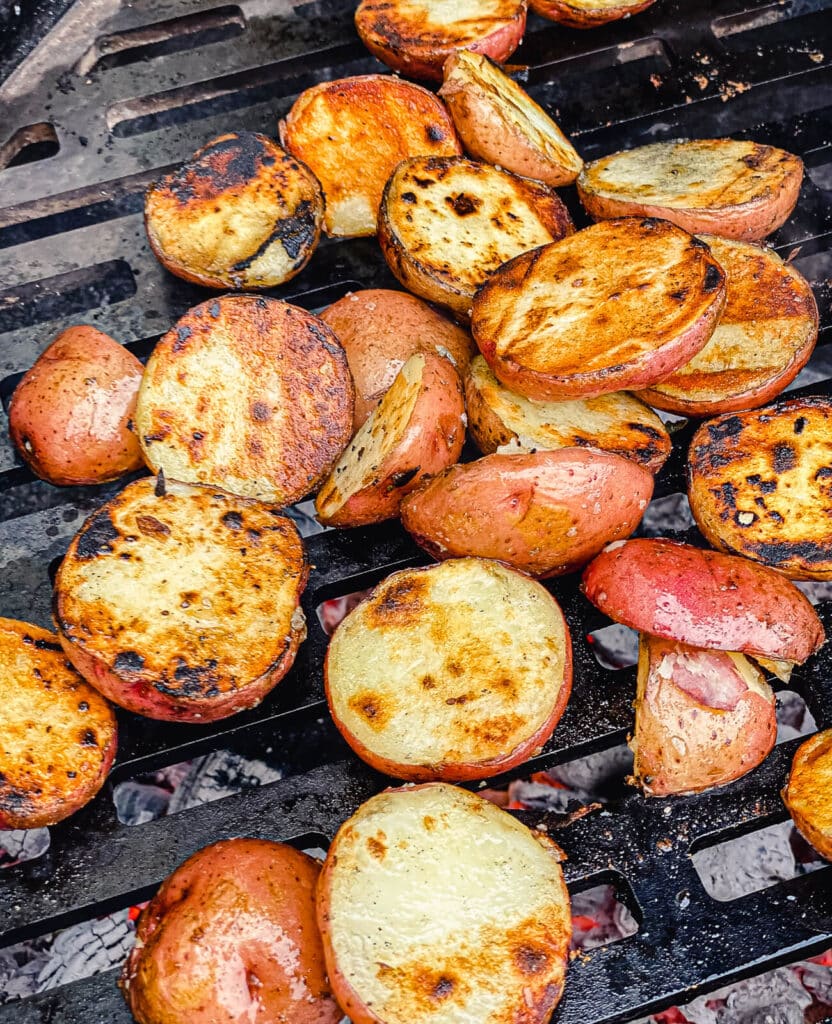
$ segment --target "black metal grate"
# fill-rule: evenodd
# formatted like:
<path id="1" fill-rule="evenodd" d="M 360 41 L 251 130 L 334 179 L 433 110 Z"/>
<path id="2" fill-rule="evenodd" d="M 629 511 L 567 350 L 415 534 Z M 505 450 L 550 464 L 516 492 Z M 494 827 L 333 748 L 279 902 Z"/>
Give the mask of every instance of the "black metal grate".
<path id="1" fill-rule="evenodd" d="M 256 0 L 221 6 L 208 0 L 78 0 L 1 88 L 0 211 L 0 395 L 5 406 L 18 378 L 60 328 L 91 322 L 144 355 L 178 316 L 209 293 L 165 274 L 148 250 L 140 218 L 146 184 L 216 134 L 241 128 L 271 133 L 300 90 L 331 77 L 384 70 L 364 50 L 352 30 L 352 0 L 302 4 Z M 374 528 L 321 534 L 308 540 L 314 570 L 304 602 L 310 634 L 291 673 L 259 708 L 209 726 L 170 725 L 120 713 L 120 753 L 110 780 L 95 802 L 52 831 L 48 854 L 0 874 L 0 946 L 146 899 L 172 868 L 204 844 L 238 834 L 284 839 L 315 832 L 330 837 L 343 819 L 386 782 L 351 756 L 331 728 L 315 724 L 324 706 L 321 673 L 326 640 L 314 610 L 322 600 L 368 586 L 396 568 L 426 561 L 395 522 Z M 797 211 L 771 241 L 782 255 L 801 247 L 795 263 L 813 284 L 823 316 L 819 350 L 798 382 L 808 394 L 832 390 L 832 74 L 832 0 L 710 0 L 660 0 L 645 14 L 591 33 L 573 32 L 532 17 L 516 62 L 529 65 L 528 89 L 553 112 L 587 159 L 626 146 L 673 137 L 735 135 L 781 145 L 803 156 L 808 172 Z M 818 953 L 832 944 L 832 866 L 726 903 L 707 895 L 690 859 L 691 851 L 786 818 L 779 796 L 797 740 L 779 746 L 756 772 L 720 791 L 692 797 L 647 802 L 636 793 L 561 830 L 556 819 L 524 812 L 524 819 L 550 829 L 569 856 L 565 869 L 573 892 L 607 881 L 638 918 L 638 934 L 575 958 L 555 1021 L 565 1024 L 624 1021 L 762 970 Z M 0 523 L 0 614 L 50 625 L 50 568 L 89 511 L 114 490 L 37 490 L 40 509 L 21 515 L 16 497 L 31 478 L 9 445 L 5 412 L 0 410 L 0 509 L 14 517 Z M 253 755 L 290 739 L 299 750 L 308 735 L 310 772 L 138 827 L 118 824 L 111 799 L 114 782 L 213 749 L 232 747 Z M 572 577 L 552 582 L 573 633 L 576 679 L 569 708 L 543 753 L 512 774 L 519 775 L 620 743 L 632 722 L 633 672 L 601 670 L 584 637 L 607 622 L 579 595 Z M 301 277 L 272 293 L 316 310 L 354 287 L 395 286 L 373 239 L 324 242 Z M 0 1009 L 1 1024 L 117 1024 L 130 1020 L 110 972 Z M 820 728 L 832 727 L 832 648 L 828 647 L 794 678 Z M 683 462 L 691 428 L 680 427 L 671 459 L 657 481 L 656 498 L 683 491 Z M 579 226 L 586 222 L 570 190 L 563 190 Z M 673 537 L 702 541 L 681 522 Z M 832 632 L 832 601 L 818 607 Z"/>

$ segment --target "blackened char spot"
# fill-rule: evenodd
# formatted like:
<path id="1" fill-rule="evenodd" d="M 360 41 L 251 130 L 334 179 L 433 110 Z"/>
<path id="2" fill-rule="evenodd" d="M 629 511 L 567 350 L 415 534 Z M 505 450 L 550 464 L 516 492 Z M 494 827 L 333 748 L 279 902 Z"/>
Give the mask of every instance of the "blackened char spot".
<path id="1" fill-rule="evenodd" d="M 28 791 L 7 784 L 4 776 L 0 775 L 0 811 L 5 810 L 16 815 L 20 815 L 31 807 L 33 803 L 32 797 Z"/>
<path id="2" fill-rule="evenodd" d="M 796 454 L 794 448 L 787 443 L 779 443 L 775 445 L 773 455 L 773 466 L 776 473 L 783 473 L 793 468 L 796 463 Z"/>
<path id="3" fill-rule="evenodd" d="M 412 481 L 421 468 L 418 466 L 411 469 L 394 474 L 391 481 L 393 487 L 403 487 Z"/>
<path id="4" fill-rule="evenodd" d="M 776 542 L 761 542 L 747 545 L 748 551 L 756 556 L 766 563 L 773 564 L 780 564 L 790 561 L 796 560 L 808 563 L 820 563 L 829 561 L 832 554 L 832 546 L 826 546 L 810 541 L 793 542 L 780 541 Z"/>
<path id="5" fill-rule="evenodd" d="M 310 320 L 307 325 L 309 332 L 325 347 L 327 351 L 334 355 L 343 355 L 343 351 L 338 344 L 334 343 L 332 339 L 326 330 L 322 330 L 314 320 Z"/>
<path id="6" fill-rule="evenodd" d="M 90 729 L 86 729 L 82 735 L 81 740 L 81 746 L 97 746 L 97 737 L 94 731 Z"/>
<path id="7" fill-rule="evenodd" d="M 737 416 L 731 416 L 724 420 L 713 424 L 708 424 L 707 428 L 712 440 L 717 441 L 736 436 L 742 431 L 743 427 L 742 420 Z"/>
<path id="8" fill-rule="evenodd" d="M 406 203 L 411 204 L 415 204 L 417 200 L 415 193 L 411 191 L 406 191 L 401 196 L 401 200 Z"/>
<path id="9" fill-rule="evenodd" d="M 237 512 L 231 511 L 224 514 L 221 518 L 221 522 L 230 529 L 235 531 L 241 529 L 242 525 L 242 516 Z"/>
<path id="10" fill-rule="evenodd" d="M 698 238 L 694 237 L 691 241 L 690 244 L 692 247 L 700 249 L 709 249 L 708 244 Z"/>
<path id="11" fill-rule="evenodd" d="M 797 435 L 801 434 L 808 422 L 806 418 L 801 416 L 795 420 L 794 425 L 794 433 Z"/>
<path id="12" fill-rule="evenodd" d="M 41 639 L 37 639 L 34 644 L 35 648 L 39 650 L 46 650 L 56 652 L 60 652 L 62 649 L 60 644 L 55 642 Z"/>
<path id="13" fill-rule="evenodd" d="M 123 651 L 118 654 L 114 660 L 114 667 L 116 671 L 137 672 L 141 671 L 145 663 L 145 659 L 135 651 Z"/>
<path id="14" fill-rule="evenodd" d="M 465 193 L 461 193 L 455 196 L 445 196 L 445 203 L 450 206 L 458 216 L 463 217 L 467 216 L 476 212 L 481 204 L 481 200 Z"/>
<path id="15" fill-rule="evenodd" d="M 83 533 L 79 536 L 76 548 L 76 557 L 83 561 L 90 560 L 100 555 L 105 555 L 113 552 L 113 545 L 121 536 L 106 509 L 101 509 L 92 517 Z"/>
<path id="16" fill-rule="evenodd" d="M 732 483 L 728 482 L 724 482 L 715 492 L 722 500 L 725 505 L 732 509 L 736 509 L 736 489 Z"/>
<path id="17" fill-rule="evenodd" d="M 440 127 L 432 125 L 428 125 L 426 129 L 426 134 L 429 141 L 436 142 L 440 142 L 444 140 L 445 136 L 445 132 Z"/>
<path id="18" fill-rule="evenodd" d="M 206 147 L 198 160 L 191 166 L 196 177 L 206 178 L 219 190 L 225 189 L 244 184 L 257 175 L 265 153 L 264 140 L 254 133 L 242 132 L 233 134 Z"/>
<path id="19" fill-rule="evenodd" d="M 180 351 L 184 348 L 187 341 L 192 335 L 191 329 L 186 326 L 181 326 L 176 328 L 176 339 L 173 344 L 172 351 L 176 353 Z"/>
<path id="20" fill-rule="evenodd" d="M 825 466 L 818 469 L 814 476 L 814 479 L 817 480 L 827 479 L 832 476 L 832 467 Z"/>
<path id="21" fill-rule="evenodd" d="M 303 199 L 298 205 L 293 215 L 279 218 L 270 234 L 251 255 L 234 264 L 229 270 L 237 272 L 247 269 L 268 250 L 273 243 L 279 240 L 291 260 L 296 261 L 301 254 L 306 252 L 314 239 L 316 228 L 315 210 L 311 202 Z"/>
<path id="22" fill-rule="evenodd" d="M 662 440 L 663 436 L 662 432 L 656 428 L 649 425 L 633 422 L 626 425 L 633 430 L 644 434 L 652 440 L 658 441 Z"/>
<path id="23" fill-rule="evenodd" d="M 271 418 L 272 412 L 271 408 L 266 403 L 259 401 L 255 401 L 251 407 L 251 413 L 254 420 L 260 422 L 266 422 Z"/>
<path id="24" fill-rule="evenodd" d="M 174 678 L 180 685 L 179 693 L 186 696 L 194 696 L 205 692 L 208 688 L 215 687 L 217 659 L 208 659 L 204 665 L 191 666 L 181 661 L 174 673 Z"/>
<path id="25" fill-rule="evenodd" d="M 704 279 L 703 288 L 704 292 L 711 292 L 716 290 L 722 284 L 724 276 L 723 272 L 715 265 L 711 264 L 707 268 Z"/>

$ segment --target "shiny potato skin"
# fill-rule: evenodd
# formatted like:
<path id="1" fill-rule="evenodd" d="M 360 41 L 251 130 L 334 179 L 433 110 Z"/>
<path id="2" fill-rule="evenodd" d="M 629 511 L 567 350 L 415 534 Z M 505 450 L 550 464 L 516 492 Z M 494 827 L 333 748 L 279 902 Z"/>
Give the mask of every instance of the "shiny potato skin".
<path id="1" fill-rule="evenodd" d="M 322 188 L 309 168 L 263 135 L 247 132 L 223 134 L 199 149 L 187 163 L 148 188 L 145 203 L 145 224 L 150 247 L 167 270 L 190 282 L 217 289 L 270 288 L 290 280 L 305 267 L 318 243 L 324 212 Z"/>
<path id="2" fill-rule="evenodd" d="M 131 429 L 143 368 L 138 359 L 109 336 L 91 326 L 81 325 L 65 329 L 55 338 L 21 380 L 12 397 L 9 409 L 9 430 L 14 443 L 23 458 L 38 476 L 56 485 L 96 484 L 112 480 L 143 465 L 138 439 Z"/>
<path id="3" fill-rule="evenodd" d="M 530 0 L 529 7 L 539 15 L 572 28 L 589 29 L 602 26 L 612 21 L 630 17 L 651 7 L 655 0 L 583 0 Z"/>
<path id="4" fill-rule="evenodd" d="M 238 838 L 219 842 L 194 854 L 169 876 L 139 918 L 135 945 L 124 965 L 120 986 L 138 1024 L 338 1024 L 342 1016 L 327 981 L 321 942 L 315 918 L 315 890 L 320 871 L 317 861 L 285 844 L 259 839 Z"/>
<path id="5" fill-rule="evenodd" d="M 832 861 L 832 772 L 832 728 L 812 736 L 801 744 L 796 751 L 787 784 L 782 793 L 783 800 L 798 830 L 819 854 Z"/>
<path id="6" fill-rule="evenodd" d="M 116 754 L 117 726 L 113 709 L 97 691 L 85 682 L 66 659 L 55 634 L 28 623 L 0 618 L 0 702 L 3 708 L 2 735 L 0 742 L 0 829 L 29 829 L 53 825 L 71 815 L 94 797 L 103 785 Z"/>

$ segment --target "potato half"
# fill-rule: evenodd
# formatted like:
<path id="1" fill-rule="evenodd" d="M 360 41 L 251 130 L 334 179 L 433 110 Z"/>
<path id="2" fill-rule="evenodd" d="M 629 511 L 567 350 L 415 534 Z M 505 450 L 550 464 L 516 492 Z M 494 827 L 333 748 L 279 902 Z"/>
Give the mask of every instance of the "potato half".
<path id="1" fill-rule="evenodd" d="M 572 666 L 569 631 L 557 602 L 541 585 L 499 563 L 481 559 L 454 559 L 425 569 L 405 569 L 387 578 L 341 622 L 330 641 L 325 664 L 326 693 L 333 719 L 347 742 L 363 760 L 391 776 L 416 781 L 439 779 L 454 781 L 484 778 L 520 764 L 545 744 L 563 713 L 571 690 Z"/>
<path id="2" fill-rule="evenodd" d="M 832 861 L 832 728 L 812 736 L 801 744 L 795 754 L 787 785 L 783 791 L 783 800 L 799 831 L 821 856 Z"/>
<path id="3" fill-rule="evenodd" d="M 546 1024 L 563 990 L 571 927 L 569 899 L 554 843 L 482 798 L 458 788 L 439 783 L 381 793 L 364 804 L 339 830 L 330 848 L 318 890 L 318 914 L 329 976 L 339 1002 L 354 1024 L 461 1024 L 472 1021 L 505 1021 Z"/>
<path id="4" fill-rule="evenodd" d="M 537 14 L 573 28 L 584 29 L 599 27 L 611 21 L 630 17 L 652 6 L 655 0 L 530 0 L 529 6 Z"/>

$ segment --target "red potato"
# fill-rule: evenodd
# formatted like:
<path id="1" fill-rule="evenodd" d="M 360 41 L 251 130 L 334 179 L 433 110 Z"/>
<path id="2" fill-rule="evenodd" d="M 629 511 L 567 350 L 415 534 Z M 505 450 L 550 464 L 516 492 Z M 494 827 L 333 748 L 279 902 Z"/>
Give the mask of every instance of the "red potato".
<path id="1" fill-rule="evenodd" d="M 439 559 L 468 555 L 498 559 L 536 577 L 549 577 L 577 570 L 596 555 L 609 541 L 630 535 L 639 523 L 653 493 L 653 478 L 650 471 L 620 456 L 590 449 L 567 448 L 530 454 L 494 455 L 446 470 L 402 502 L 401 521 L 420 546 Z"/>
<path id="2" fill-rule="evenodd" d="M 588 29 L 599 27 L 612 21 L 628 18 L 649 8 L 656 0 L 530 0 L 529 7 L 539 15 L 573 28 Z"/>
<path id="3" fill-rule="evenodd" d="M 795 754 L 787 785 L 783 791 L 783 800 L 799 831 L 820 855 L 832 861 L 832 728 L 814 735 L 801 744 Z"/>
<path id="4" fill-rule="evenodd" d="M 68 328 L 59 334 L 20 381 L 12 397 L 9 409 L 9 428 L 12 439 L 23 458 L 38 476 L 56 485 L 77 485 L 103 483 L 140 468 L 143 464 L 138 438 L 131 429 L 143 368 L 138 359 L 109 336 L 90 326 L 82 325 Z"/>

